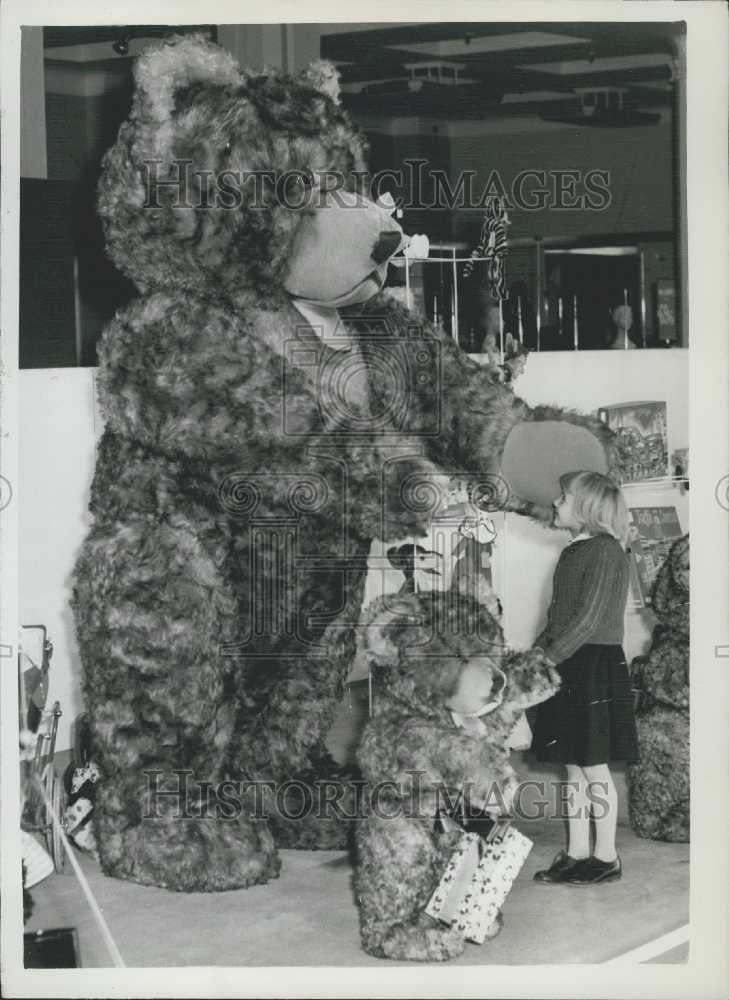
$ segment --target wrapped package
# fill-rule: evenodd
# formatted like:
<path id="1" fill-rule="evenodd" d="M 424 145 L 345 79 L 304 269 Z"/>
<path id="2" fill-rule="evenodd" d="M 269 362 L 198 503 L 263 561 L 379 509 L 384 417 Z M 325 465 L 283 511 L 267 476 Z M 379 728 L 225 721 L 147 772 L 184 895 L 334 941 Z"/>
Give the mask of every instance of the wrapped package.
<path id="1" fill-rule="evenodd" d="M 488 935 L 512 886 L 532 847 L 532 842 L 512 826 L 508 826 L 505 833 L 488 841 L 476 833 L 463 834 L 425 911 L 430 916 L 457 928 L 467 940 L 482 944 Z"/>

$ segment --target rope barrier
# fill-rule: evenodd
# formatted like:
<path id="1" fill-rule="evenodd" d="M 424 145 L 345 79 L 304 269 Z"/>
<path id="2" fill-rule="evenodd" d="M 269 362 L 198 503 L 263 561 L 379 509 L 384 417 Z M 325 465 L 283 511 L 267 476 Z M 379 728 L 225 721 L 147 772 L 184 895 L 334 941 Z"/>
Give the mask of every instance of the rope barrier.
<path id="1" fill-rule="evenodd" d="M 94 917 L 97 921 L 114 966 L 121 968 L 126 967 L 120 952 L 85 876 L 80 866 L 58 816 L 56 816 L 51 803 L 41 782 L 35 777 L 35 782 L 40 792 L 53 823 L 63 844 L 77 878 Z"/>

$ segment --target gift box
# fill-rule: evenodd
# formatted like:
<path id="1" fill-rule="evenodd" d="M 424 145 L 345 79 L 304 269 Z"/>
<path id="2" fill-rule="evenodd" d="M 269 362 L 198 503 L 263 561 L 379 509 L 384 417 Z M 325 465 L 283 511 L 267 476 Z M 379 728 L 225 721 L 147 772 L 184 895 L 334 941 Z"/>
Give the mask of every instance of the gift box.
<path id="1" fill-rule="evenodd" d="M 450 859 L 443 875 L 425 910 L 428 915 L 457 928 L 466 940 L 482 944 L 490 931 L 507 896 L 533 845 L 530 840 L 510 825 L 500 837 L 497 831 L 490 842 L 475 833 L 464 833 Z"/>

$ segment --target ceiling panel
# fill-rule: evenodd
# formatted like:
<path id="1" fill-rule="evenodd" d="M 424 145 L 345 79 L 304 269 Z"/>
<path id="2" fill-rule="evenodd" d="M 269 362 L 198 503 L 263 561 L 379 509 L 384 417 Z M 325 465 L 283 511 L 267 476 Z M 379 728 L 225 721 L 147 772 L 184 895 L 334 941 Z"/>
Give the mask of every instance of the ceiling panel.
<path id="1" fill-rule="evenodd" d="M 188 34 L 202 31 L 212 37 L 217 37 L 217 30 L 215 25 L 106 25 L 102 26 L 47 26 L 43 28 L 44 49 L 91 45 L 106 42 L 111 44 L 124 34 L 129 34 L 134 37 L 160 38 L 170 34 Z"/>
<path id="2" fill-rule="evenodd" d="M 442 58 L 447 58 L 464 53 L 466 47 L 468 56 L 486 53 L 510 52 L 516 49 L 524 51 L 533 48 L 552 47 L 556 45 L 566 45 L 571 46 L 590 42 L 590 38 L 578 38 L 553 32 L 538 32 L 525 30 L 520 32 L 509 32 L 485 35 L 466 41 L 462 36 L 436 41 L 426 41 L 394 46 L 422 56 L 432 55 Z"/>
<path id="3" fill-rule="evenodd" d="M 345 105 L 353 111 L 387 116 L 428 115 L 432 117 L 489 118 L 515 113 L 536 115 L 555 113 L 568 106 L 579 113 L 584 91 L 613 92 L 611 124 L 621 123 L 615 106 L 626 108 L 625 127 L 639 122 L 641 100 L 654 107 L 671 104 L 674 54 L 677 40 L 686 27 L 680 22 L 554 22 L 488 22 L 482 21 L 376 26 L 372 29 L 321 36 L 321 54 L 340 65 Z M 586 126 L 606 124 L 593 114 Z"/>

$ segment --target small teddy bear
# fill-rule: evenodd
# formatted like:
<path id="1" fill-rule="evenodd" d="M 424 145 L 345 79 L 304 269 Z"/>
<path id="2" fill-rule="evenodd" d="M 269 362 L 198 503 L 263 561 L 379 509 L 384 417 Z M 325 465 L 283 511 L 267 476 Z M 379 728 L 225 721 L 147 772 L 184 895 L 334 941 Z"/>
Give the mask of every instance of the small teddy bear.
<path id="1" fill-rule="evenodd" d="M 628 765 L 630 820 L 633 830 L 641 837 L 659 840 L 683 842 L 690 840 L 690 732 L 689 699 L 690 608 L 689 603 L 689 537 L 687 533 L 673 544 L 655 582 L 652 593 L 652 609 L 658 619 L 649 651 L 632 662 L 633 683 L 640 695 L 636 719 L 639 744 L 640 761 Z"/>
<path id="2" fill-rule="evenodd" d="M 461 954 L 465 942 L 460 932 L 429 917 L 424 911 L 463 832 L 439 821 L 443 814 L 468 816 L 472 811 L 507 815 L 518 782 L 509 762 L 508 738 L 523 710 L 551 696 L 559 686 L 558 674 L 538 650 L 512 654 L 504 648 L 502 631 L 495 617 L 470 594 L 454 589 L 443 592 L 400 593 L 379 598 L 367 608 L 363 621 L 364 643 L 375 685 L 374 714 L 361 739 L 357 759 L 369 792 L 356 835 L 357 857 L 355 880 L 363 949 L 374 956 L 399 960 L 444 961 Z M 498 933 L 502 922 L 497 918 L 489 937 Z"/>

